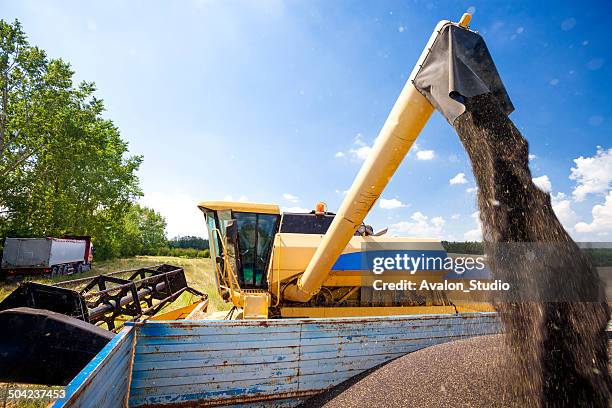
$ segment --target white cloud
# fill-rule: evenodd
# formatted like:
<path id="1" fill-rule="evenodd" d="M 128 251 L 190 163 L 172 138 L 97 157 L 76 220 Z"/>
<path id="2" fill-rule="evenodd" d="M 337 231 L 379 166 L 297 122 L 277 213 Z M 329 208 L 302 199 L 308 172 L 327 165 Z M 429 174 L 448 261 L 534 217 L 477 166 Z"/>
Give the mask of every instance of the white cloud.
<path id="1" fill-rule="evenodd" d="M 580 222 L 575 225 L 575 230 L 580 233 L 600 233 L 602 236 L 612 232 L 612 191 L 608 191 L 604 203 L 595 205 L 592 209 L 592 222 L 590 223 Z"/>
<path id="2" fill-rule="evenodd" d="M 367 144 L 363 139 L 361 133 L 357 133 L 353 141 L 353 147 L 348 150 L 348 154 L 353 158 L 363 161 L 368 157 L 372 150 L 372 146 Z M 347 154 L 339 150 L 335 155 L 336 158 L 341 158 L 346 156 Z"/>
<path id="3" fill-rule="evenodd" d="M 431 160 L 434 158 L 435 154 L 436 153 L 432 150 L 418 150 L 416 154 L 418 160 Z"/>
<path id="4" fill-rule="evenodd" d="M 552 191 L 552 185 L 547 175 L 543 175 L 543 176 L 532 178 L 533 183 L 541 190 L 544 192 L 549 193 Z"/>
<path id="5" fill-rule="evenodd" d="M 577 184 L 572 193 L 575 200 L 579 202 L 584 200 L 588 194 L 604 194 L 609 191 L 612 183 L 612 148 L 606 150 L 598 146 L 596 155 L 592 157 L 580 157 L 574 160 L 576 167 L 571 168 L 570 180 L 575 180 Z"/>
<path id="6" fill-rule="evenodd" d="M 395 198 L 389 199 L 380 198 L 379 204 L 380 208 L 385 209 L 390 209 L 388 210 L 395 209 L 404 207 L 408 206 L 399 200 Z"/>
<path id="7" fill-rule="evenodd" d="M 529 161 L 531 161 L 537 159 L 537 155 L 533 154 L 529 154 L 528 157 Z"/>
<path id="8" fill-rule="evenodd" d="M 87 22 L 87 29 L 91 32 L 97 32 L 97 28 L 98 29 L 96 21 L 92 19 L 89 19 Z"/>
<path id="9" fill-rule="evenodd" d="M 576 19 L 572 17 L 565 19 L 561 24 L 561 28 L 563 31 L 567 31 L 570 30 L 575 27 L 576 23 Z"/>
<path id="10" fill-rule="evenodd" d="M 355 149 L 350 149 L 349 152 L 356 158 L 363 161 L 367 159 L 372 150 L 372 148 L 373 147 L 365 145 L 367 146 L 362 146 Z"/>
<path id="11" fill-rule="evenodd" d="M 453 214 L 451 217 L 451 219 L 456 220 L 462 217 L 461 216 L 461 215 L 457 213 Z"/>
<path id="12" fill-rule="evenodd" d="M 467 180 L 464 173 L 461 172 L 459 173 L 449 180 L 449 184 L 454 185 L 463 184 L 467 184 Z"/>
<path id="13" fill-rule="evenodd" d="M 243 195 L 238 198 L 239 199 L 234 199 L 232 195 L 226 195 L 223 200 L 225 201 L 240 202 L 249 202 L 249 199 L 245 196 Z"/>
<path id="14" fill-rule="evenodd" d="M 295 206 L 293 207 L 282 207 L 282 209 L 280 209 L 284 212 L 295 213 L 309 213 L 313 210 L 309 209 L 303 207 Z"/>
<path id="15" fill-rule="evenodd" d="M 197 207 L 197 200 L 185 193 L 169 194 L 158 192 L 146 193 L 139 201 L 140 204 L 153 209 L 160 213 L 166 219 L 167 225 L 166 230 L 169 238 L 180 236 L 190 235 L 203 237 L 207 235 L 203 214 Z"/>
<path id="16" fill-rule="evenodd" d="M 464 239 L 467 241 L 481 241 L 482 239 L 482 229 L 480 220 L 479 215 L 479 211 L 475 211 L 477 212 L 472 213 L 471 217 L 473 218 L 476 224 L 476 228 L 469 230 L 464 233 Z"/>
<path id="17" fill-rule="evenodd" d="M 470 193 L 475 193 L 478 189 L 477 187 L 470 187 L 466 189 L 466 192 L 472 194 Z"/>
<path id="18" fill-rule="evenodd" d="M 296 196 L 289 193 L 283 193 L 283 195 L 282 195 L 285 200 L 295 204 L 299 202 L 299 198 Z"/>
<path id="19" fill-rule="evenodd" d="M 394 236 L 427 237 L 434 238 L 441 238 L 443 234 L 443 228 L 446 222 L 442 217 L 434 217 L 430 219 L 422 213 L 417 211 L 410 216 L 411 221 L 402 221 L 398 223 L 390 225 L 389 230 L 389 235 Z"/>
<path id="20" fill-rule="evenodd" d="M 482 239 L 482 233 L 480 228 L 475 228 L 464 233 L 464 240 L 467 241 L 481 241 Z"/>
<path id="21" fill-rule="evenodd" d="M 560 192 L 555 195 L 551 195 L 551 201 L 553 209 L 558 219 L 562 223 L 566 230 L 571 231 L 573 230 L 573 225 L 577 222 L 579 218 L 571 206 L 571 202 L 564 193 Z"/>

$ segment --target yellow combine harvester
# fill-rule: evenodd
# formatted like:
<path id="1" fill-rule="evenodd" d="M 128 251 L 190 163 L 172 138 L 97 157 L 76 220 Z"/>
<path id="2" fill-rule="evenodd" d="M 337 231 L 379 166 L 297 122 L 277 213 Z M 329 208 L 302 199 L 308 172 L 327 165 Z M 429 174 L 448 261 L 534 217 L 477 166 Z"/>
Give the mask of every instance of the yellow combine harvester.
<path id="1" fill-rule="evenodd" d="M 310 213 L 281 213 L 278 205 L 220 201 L 204 201 L 198 205 L 205 215 L 220 295 L 240 310 L 235 317 L 246 319 L 264 319 L 270 317 L 328 317 L 444 313 L 491 310 L 487 304 L 461 303 L 454 302 L 445 291 L 412 292 L 404 294 L 375 291 L 372 284 L 376 278 L 366 263 L 374 250 L 387 250 L 408 251 L 416 254 L 429 253 L 446 254 L 439 241 L 418 239 L 388 237 L 375 234 L 363 222 L 435 109 L 428 100 L 414 85 L 415 79 L 441 29 L 453 23 L 442 21 L 437 27 L 385 123 L 368 158 L 363 165 L 336 214 L 329 213 L 322 202 Z M 417 270 L 417 278 L 442 282 L 449 270 Z M 408 271 L 395 271 L 392 280 L 415 279 Z M 457 26 L 465 28 L 471 17 L 466 13 Z"/>
<path id="2" fill-rule="evenodd" d="M 416 267 L 385 267 L 380 271 L 377 260 L 392 260 L 393 254 L 459 260 L 448 256 L 439 241 L 388 237 L 365 225 L 364 220 L 435 108 L 452 123 L 463 107 L 460 98 L 489 93 L 509 102 L 482 38 L 467 27 L 470 16 L 465 14 L 459 23 L 440 22 L 390 114 L 369 156 L 336 214 L 329 213 L 322 202 L 311 213 L 282 213 L 277 205 L 210 201 L 198 204 L 205 216 L 220 295 L 235 306 L 226 318 L 243 321 L 218 320 L 215 315 L 201 320 L 188 308 L 181 311 L 188 319 L 128 323 L 69 384 L 65 398 L 54 403 L 56 408 L 91 406 L 101 407 L 204 406 L 309 406 L 308 398 L 401 355 L 433 345 L 471 336 L 499 333 L 499 322 L 495 313 L 479 313 L 492 310 L 486 302 L 443 286 L 448 282 L 475 278 L 457 274 L 459 263 Z M 442 283 L 442 287 L 381 291 L 375 289 L 378 279 L 390 284 L 411 280 Z"/>

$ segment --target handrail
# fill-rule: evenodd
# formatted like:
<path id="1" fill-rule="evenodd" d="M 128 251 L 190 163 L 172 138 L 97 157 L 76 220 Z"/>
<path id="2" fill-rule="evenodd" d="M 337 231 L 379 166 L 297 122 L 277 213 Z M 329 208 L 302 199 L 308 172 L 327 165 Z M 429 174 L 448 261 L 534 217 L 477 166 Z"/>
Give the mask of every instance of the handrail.
<path id="1" fill-rule="evenodd" d="M 223 247 L 224 267 L 226 274 L 229 279 L 229 283 L 230 295 L 235 306 L 240 304 L 240 299 L 236 299 L 235 296 L 234 284 L 238 288 L 237 292 L 241 293 L 241 289 L 232 269 L 229 261 L 227 247 L 220 231 L 217 227 L 213 231 L 219 235 L 219 241 Z M 236 282 L 233 281 L 232 277 L 236 278 Z"/>

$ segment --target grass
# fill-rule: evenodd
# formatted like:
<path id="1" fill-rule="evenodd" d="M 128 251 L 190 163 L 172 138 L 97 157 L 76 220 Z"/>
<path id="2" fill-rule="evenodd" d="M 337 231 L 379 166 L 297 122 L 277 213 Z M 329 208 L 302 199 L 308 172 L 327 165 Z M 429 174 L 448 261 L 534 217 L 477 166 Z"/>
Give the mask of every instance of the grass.
<path id="1" fill-rule="evenodd" d="M 229 310 L 232 306 L 222 300 L 217 291 L 211 258 L 193 258 L 150 256 L 139 256 L 133 258 L 119 259 L 94 263 L 94 267 L 89 271 L 82 274 L 52 278 L 35 277 L 31 276 L 23 279 L 49 284 L 70 280 L 96 276 L 102 274 L 123 270 L 133 269 L 165 263 L 183 268 L 189 285 L 198 290 L 209 295 L 209 312 Z M 5 400 L 9 388 L 45 389 L 50 388 L 57 389 L 62 387 L 54 387 L 30 385 L 6 384 L 0 383 L 0 407 L 23 408 L 35 408 L 47 406 L 52 401 L 48 399 L 32 400 Z M 18 282 L 14 280 L 9 282 L 0 282 L 0 301 L 10 294 L 18 286 Z M 168 307 L 170 309 L 186 305 L 193 301 L 193 295 L 185 293 Z"/>

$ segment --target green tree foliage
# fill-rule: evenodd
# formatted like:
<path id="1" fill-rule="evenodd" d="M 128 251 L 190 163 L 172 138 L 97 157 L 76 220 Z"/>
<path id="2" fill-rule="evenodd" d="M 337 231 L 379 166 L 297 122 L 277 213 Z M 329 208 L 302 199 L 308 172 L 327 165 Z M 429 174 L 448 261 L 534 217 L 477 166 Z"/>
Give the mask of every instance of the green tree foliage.
<path id="1" fill-rule="evenodd" d="M 165 247 L 155 250 L 149 251 L 145 254 L 156 256 L 169 256 L 187 258 L 209 258 L 210 254 L 209 249 L 200 250 L 192 248 L 180 248 Z"/>
<path id="2" fill-rule="evenodd" d="M 11 23 L 0 20 L 0 235 L 33 236 L 92 235 L 98 259 L 134 254 L 163 246 L 165 242 L 163 218 L 151 210 L 134 205 L 134 200 L 141 195 L 136 174 L 143 157 L 129 155 L 127 146 L 113 122 L 103 117 L 104 107 L 102 100 L 95 98 L 95 84 L 87 82 L 74 84 L 74 73 L 67 62 L 57 59 L 49 59 L 43 50 L 30 45 L 19 21 Z"/>
<path id="3" fill-rule="evenodd" d="M 166 246 L 166 238 L 165 233 L 166 221 L 160 214 L 151 209 L 134 204 L 126 214 L 124 222 L 124 235 L 121 240 L 122 246 L 120 252 L 121 256 L 129 256 L 137 254 L 147 254 L 158 250 Z"/>
<path id="4" fill-rule="evenodd" d="M 168 240 L 168 246 L 171 248 L 187 248 L 196 249 L 200 250 L 209 249 L 209 244 L 208 240 L 200 237 L 194 236 L 180 236 Z"/>

